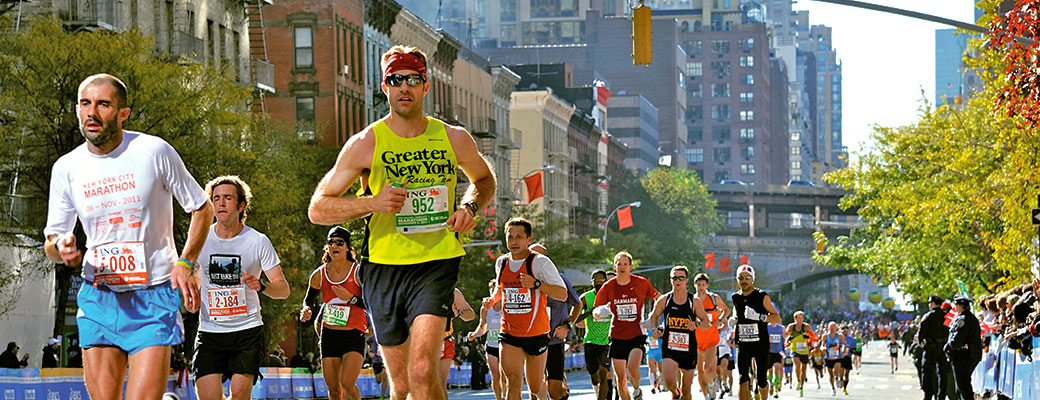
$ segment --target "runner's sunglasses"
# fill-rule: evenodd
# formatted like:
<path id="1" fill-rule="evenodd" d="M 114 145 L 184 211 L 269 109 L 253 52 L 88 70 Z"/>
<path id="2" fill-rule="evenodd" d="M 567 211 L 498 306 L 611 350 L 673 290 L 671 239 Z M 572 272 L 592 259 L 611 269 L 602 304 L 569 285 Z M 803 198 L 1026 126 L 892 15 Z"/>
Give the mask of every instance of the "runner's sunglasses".
<path id="1" fill-rule="evenodd" d="M 418 74 L 403 75 L 395 73 L 393 74 L 387 75 L 384 81 L 388 86 L 395 87 L 401 86 L 402 83 L 407 82 L 408 86 L 413 87 L 418 86 L 426 82 L 426 80 L 422 75 Z"/>

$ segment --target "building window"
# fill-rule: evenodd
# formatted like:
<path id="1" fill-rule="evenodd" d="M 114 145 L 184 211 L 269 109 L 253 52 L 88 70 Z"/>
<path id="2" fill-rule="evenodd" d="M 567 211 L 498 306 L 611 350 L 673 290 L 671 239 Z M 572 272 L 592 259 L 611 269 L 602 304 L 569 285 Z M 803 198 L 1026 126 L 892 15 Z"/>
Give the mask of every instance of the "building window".
<path id="1" fill-rule="evenodd" d="M 740 131 L 740 138 L 743 140 L 753 140 L 755 136 L 754 128 L 741 128 Z"/>
<path id="2" fill-rule="evenodd" d="M 731 68 L 729 61 L 716 61 L 710 63 L 711 73 L 715 76 L 721 79 L 729 76 Z"/>
<path id="3" fill-rule="evenodd" d="M 712 120 L 719 121 L 729 121 L 730 117 L 729 105 L 712 105 Z"/>
<path id="4" fill-rule="evenodd" d="M 695 122 L 703 119 L 703 106 L 698 105 L 696 106 L 691 106 L 686 109 L 686 120 L 690 122 Z"/>
<path id="5" fill-rule="evenodd" d="M 744 92 L 740 93 L 740 102 L 743 103 L 753 103 L 753 92 Z"/>
<path id="6" fill-rule="evenodd" d="M 755 171 L 754 164 L 741 164 L 741 173 L 744 175 L 754 175 Z"/>
<path id="7" fill-rule="evenodd" d="M 730 97 L 730 88 L 729 83 L 712 83 L 712 97 Z"/>
<path id="8" fill-rule="evenodd" d="M 695 98 L 700 98 L 703 96 L 702 91 L 702 84 L 698 83 L 688 83 L 687 87 L 690 97 Z"/>
<path id="9" fill-rule="evenodd" d="M 730 161 L 730 148 L 726 147 L 727 148 L 713 148 L 713 162 L 724 163 Z"/>
<path id="10" fill-rule="evenodd" d="M 685 75 L 681 72 L 679 72 L 678 75 L 678 80 L 679 86 L 680 88 L 684 88 L 686 87 L 685 80 Z"/>
<path id="11" fill-rule="evenodd" d="M 703 163 L 703 148 L 688 148 L 684 150 L 686 158 L 688 163 Z"/>
<path id="12" fill-rule="evenodd" d="M 744 85 L 753 85 L 754 81 L 753 74 L 745 74 L 741 80 Z"/>
<path id="13" fill-rule="evenodd" d="M 690 41 L 684 41 L 684 49 L 688 56 L 692 57 L 698 55 L 702 54 L 702 40 L 694 40 Z"/>
<path id="14" fill-rule="evenodd" d="M 730 126 L 713 126 L 712 129 L 712 136 L 713 140 L 724 141 L 730 139 Z"/>
<path id="15" fill-rule="evenodd" d="M 691 143 L 697 142 L 703 140 L 703 128 L 698 126 L 688 127 L 688 142 Z"/>
<path id="16" fill-rule="evenodd" d="M 753 67 L 754 65 L 754 57 L 752 56 L 741 56 L 739 59 L 740 66 L 743 67 Z"/>
<path id="17" fill-rule="evenodd" d="M 686 66 L 687 74 L 692 77 L 702 76 L 703 74 L 702 67 L 702 63 L 698 62 L 687 62 Z"/>
<path id="18" fill-rule="evenodd" d="M 714 53 L 721 54 L 728 54 L 730 51 L 730 44 L 728 40 L 712 40 L 712 47 Z"/>
<path id="19" fill-rule="evenodd" d="M 793 146 L 791 149 L 791 155 L 800 155 L 801 153 L 801 147 L 799 146 Z"/>
<path id="20" fill-rule="evenodd" d="M 796 131 L 797 132 L 792 132 L 791 136 L 791 140 L 794 141 L 800 141 L 800 132 Z"/>
<path id="21" fill-rule="evenodd" d="M 791 166 L 792 169 L 795 170 L 800 170 L 801 168 L 801 162 L 799 161 L 792 161 Z"/>
<path id="22" fill-rule="evenodd" d="M 753 110 L 741 110 L 739 114 L 740 121 L 753 121 L 754 117 Z"/>
<path id="23" fill-rule="evenodd" d="M 313 142 L 316 138 L 315 131 L 315 106 L 313 97 L 296 97 L 296 114 L 295 123 L 298 136 L 302 139 Z"/>
<path id="24" fill-rule="evenodd" d="M 295 68 L 314 68 L 313 57 L 313 28 L 310 26 L 297 26 L 294 30 L 294 42 Z"/>
<path id="25" fill-rule="evenodd" d="M 714 182 L 718 183 L 724 180 L 729 179 L 729 176 L 728 171 L 724 170 L 718 170 L 713 173 L 714 178 Z"/>
<path id="26" fill-rule="evenodd" d="M 741 50 L 745 51 L 749 51 L 753 49 L 754 42 L 754 38 L 746 38 L 738 41 L 738 46 Z"/>
<path id="27" fill-rule="evenodd" d="M 749 159 L 754 157 L 754 147 L 752 146 L 746 146 L 741 149 L 741 154 L 745 159 Z"/>

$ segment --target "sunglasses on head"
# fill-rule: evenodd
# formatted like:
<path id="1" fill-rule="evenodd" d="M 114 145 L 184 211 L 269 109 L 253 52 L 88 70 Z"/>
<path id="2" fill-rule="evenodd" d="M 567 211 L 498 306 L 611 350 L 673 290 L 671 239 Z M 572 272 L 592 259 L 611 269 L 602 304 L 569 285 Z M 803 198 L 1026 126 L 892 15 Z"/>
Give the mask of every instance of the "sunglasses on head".
<path id="1" fill-rule="evenodd" d="M 327 241 L 328 246 L 329 245 L 336 246 L 341 246 L 346 244 L 346 240 L 337 239 Z"/>
<path id="2" fill-rule="evenodd" d="M 388 86 L 397 87 L 401 85 L 402 83 L 407 82 L 408 86 L 413 87 L 418 86 L 426 82 L 426 80 L 422 75 L 418 74 L 403 75 L 395 73 L 386 76 L 384 81 Z"/>
<path id="3" fill-rule="evenodd" d="M 671 279 L 673 281 L 684 281 L 688 278 L 684 276 L 672 276 Z"/>

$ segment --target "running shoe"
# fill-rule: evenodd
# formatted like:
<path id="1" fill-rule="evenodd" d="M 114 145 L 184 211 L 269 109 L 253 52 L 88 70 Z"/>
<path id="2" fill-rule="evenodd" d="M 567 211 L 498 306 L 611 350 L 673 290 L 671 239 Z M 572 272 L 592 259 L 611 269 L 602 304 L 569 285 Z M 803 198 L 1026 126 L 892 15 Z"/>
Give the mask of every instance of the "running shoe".
<path id="1" fill-rule="evenodd" d="M 848 389 L 843 389 L 843 393 L 844 395 L 848 395 L 849 394 L 847 390 Z"/>
<path id="2" fill-rule="evenodd" d="M 836 396 L 836 391 L 833 387 L 832 390 L 832 396 Z"/>
<path id="3" fill-rule="evenodd" d="M 633 394 L 633 399 L 636 400 L 642 400 L 642 394 L 641 387 L 640 389 L 636 389 L 635 393 L 634 391 Z"/>
<path id="4" fill-rule="evenodd" d="M 798 392 L 799 390 L 799 397 L 803 397 L 804 395 L 804 393 L 803 388 L 799 387 Z"/>

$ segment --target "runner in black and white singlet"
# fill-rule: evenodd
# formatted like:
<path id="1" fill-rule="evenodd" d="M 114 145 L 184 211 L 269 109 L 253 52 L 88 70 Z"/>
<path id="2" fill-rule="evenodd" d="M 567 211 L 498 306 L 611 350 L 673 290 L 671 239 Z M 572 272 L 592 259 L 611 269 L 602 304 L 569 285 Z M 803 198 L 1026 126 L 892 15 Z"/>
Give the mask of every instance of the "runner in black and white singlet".
<path id="1" fill-rule="evenodd" d="M 736 337 L 738 350 L 737 361 L 740 382 L 739 399 L 746 400 L 751 399 L 750 382 L 750 372 L 752 359 L 756 365 L 757 386 L 762 400 L 768 396 L 767 373 L 769 366 L 769 340 L 767 332 L 767 323 L 780 323 L 781 319 L 768 295 L 763 291 L 754 287 L 755 271 L 750 265 L 744 264 L 737 268 L 737 278 L 740 289 L 731 296 L 737 318 Z"/>

